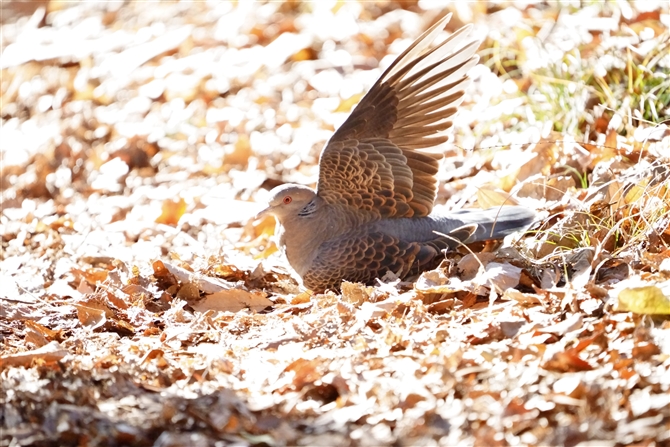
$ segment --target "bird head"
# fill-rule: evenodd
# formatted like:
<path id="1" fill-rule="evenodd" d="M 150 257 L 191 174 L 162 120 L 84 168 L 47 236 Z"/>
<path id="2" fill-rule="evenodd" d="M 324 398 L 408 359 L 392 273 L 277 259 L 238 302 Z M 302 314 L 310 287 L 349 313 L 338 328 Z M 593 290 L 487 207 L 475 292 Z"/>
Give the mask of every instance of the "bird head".
<path id="1" fill-rule="evenodd" d="M 280 223 L 293 218 L 298 217 L 299 213 L 315 198 L 316 194 L 314 190 L 305 186 L 294 184 L 285 184 L 274 188 L 270 192 L 270 197 L 268 201 L 268 206 L 256 215 L 256 219 L 261 218 L 268 214 L 274 215 Z"/>

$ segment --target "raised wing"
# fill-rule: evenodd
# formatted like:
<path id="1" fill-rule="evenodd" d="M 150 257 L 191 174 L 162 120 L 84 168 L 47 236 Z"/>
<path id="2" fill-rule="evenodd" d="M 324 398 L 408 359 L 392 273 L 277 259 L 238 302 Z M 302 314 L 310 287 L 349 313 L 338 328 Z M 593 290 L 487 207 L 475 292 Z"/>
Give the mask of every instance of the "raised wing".
<path id="1" fill-rule="evenodd" d="M 471 27 L 467 26 L 460 29 L 443 42 L 432 45 L 452 15 L 448 15 L 425 32 L 402 53 L 384 73 L 329 141 L 321 155 L 317 192 L 327 203 L 346 205 L 377 214 L 381 217 L 400 217 L 425 216 L 431 212 L 437 188 L 435 176 L 441 155 L 417 151 L 445 142 L 449 137 L 443 133 L 453 125 L 451 120 L 461 102 L 468 80 L 467 71 L 477 63 L 478 57 L 475 52 L 480 43 L 468 38 Z"/>

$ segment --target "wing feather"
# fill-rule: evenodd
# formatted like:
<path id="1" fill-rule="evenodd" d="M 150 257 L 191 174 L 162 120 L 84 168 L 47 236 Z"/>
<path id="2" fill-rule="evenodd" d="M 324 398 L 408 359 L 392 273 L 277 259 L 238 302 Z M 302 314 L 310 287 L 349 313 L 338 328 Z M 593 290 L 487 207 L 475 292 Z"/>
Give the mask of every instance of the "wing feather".
<path id="1" fill-rule="evenodd" d="M 317 194 L 328 203 L 346 205 L 363 212 L 366 218 L 425 216 L 431 212 L 437 189 L 436 175 L 440 156 L 417 151 L 432 147 L 447 141 L 446 131 L 452 127 L 452 120 L 463 98 L 464 91 L 469 81 L 466 73 L 479 61 L 475 53 L 479 43 L 470 37 L 471 26 L 463 27 L 441 42 L 434 43 L 452 15 L 447 15 L 428 29 L 405 50 L 388 68 L 329 141 L 321 155 Z"/>

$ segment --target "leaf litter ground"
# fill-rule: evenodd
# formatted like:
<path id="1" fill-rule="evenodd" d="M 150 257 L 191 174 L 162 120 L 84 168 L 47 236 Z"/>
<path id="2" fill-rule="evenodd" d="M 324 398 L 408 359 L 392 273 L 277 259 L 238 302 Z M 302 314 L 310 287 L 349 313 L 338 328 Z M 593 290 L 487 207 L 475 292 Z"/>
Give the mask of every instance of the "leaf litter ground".
<path id="1" fill-rule="evenodd" d="M 446 11 L 426 2 L 349 2 L 68 4 L 56 2 L 2 5 L 2 243 L 0 300 L 2 445 L 581 445 L 664 445 L 670 442 L 670 219 L 669 180 L 670 132 L 664 122 L 670 109 L 669 10 L 666 2 L 598 4 L 581 8 L 534 5 L 455 3 L 449 31 L 471 21 L 485 40 L 453 141 L 446 146 L 438 203 L 453 208 L 517 203 L 539 210 L 542 216 L 528 234 L 447 253 L 441 267 L 406 283 L 389 276 L 373 287 L 344 283 L 341 294 L 313 295 L 301 289 L 272 241 L 274 221 L 251 221 L 270 188 L 286 181 L 314 185 L 320 147 L 397 53 Z"/>

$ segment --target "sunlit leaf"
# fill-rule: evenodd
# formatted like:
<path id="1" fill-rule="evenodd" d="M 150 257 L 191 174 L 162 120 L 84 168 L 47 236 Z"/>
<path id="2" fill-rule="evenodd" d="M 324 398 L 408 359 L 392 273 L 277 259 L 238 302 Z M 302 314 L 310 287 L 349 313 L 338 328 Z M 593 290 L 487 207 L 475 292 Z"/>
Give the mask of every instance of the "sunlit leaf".
<path id="1" fill-rule="evenodd" d="M 670 314 L 670 298 L 658 287 L 654 285 L 643 287 L 627 288 L 620 291 L 618 297 L 617 306 L 617 310 L 622 311 L 628 311 L 643 314 Z"/>
<path id="2" fill-rule="evenodd" d="M 179 221 L 185 212 L 187 206 L 185 201 L 182 197 L 177 200 L 168 199 L 163 201 L 161 214 L 156 220 L 157 224 L 158 223 L 175 226 Z"/>

